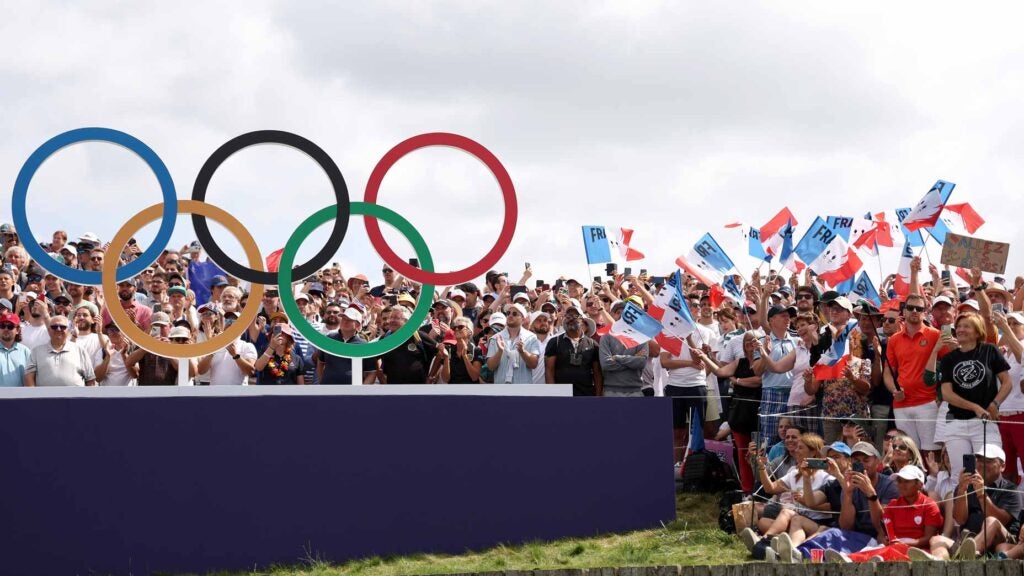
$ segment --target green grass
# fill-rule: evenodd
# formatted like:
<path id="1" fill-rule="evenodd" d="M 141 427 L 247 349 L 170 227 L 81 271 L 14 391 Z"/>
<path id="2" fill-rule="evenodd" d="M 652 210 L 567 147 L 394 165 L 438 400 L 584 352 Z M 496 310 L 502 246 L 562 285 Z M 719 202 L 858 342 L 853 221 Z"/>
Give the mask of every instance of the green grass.
<path id="1" fill-rule="evenodd" d="M 385 558 L 375 557 L 333 565 L 313 557 L 296 566 L 274 567 L 267 571 L 216 573 L 220 576 L 264 575 L 273 576 L 329 576 L 350 575 L 375 576 L 445 574 L 512 570 L 584 568 L 619 566 L 668 565 L 693 565 L 739 563 L 747 561 L 747 551 L 735 536 L 720 531 L 717 526 L 717 495 L 703 494 L 679 494 L 677 498 L 677 519 L 662 528 L 588 538 L 559 540 L 554 542 L 533 542 L 517 545 L 500 545 L 491 549 L 459 555 L 422 554 Z"/>

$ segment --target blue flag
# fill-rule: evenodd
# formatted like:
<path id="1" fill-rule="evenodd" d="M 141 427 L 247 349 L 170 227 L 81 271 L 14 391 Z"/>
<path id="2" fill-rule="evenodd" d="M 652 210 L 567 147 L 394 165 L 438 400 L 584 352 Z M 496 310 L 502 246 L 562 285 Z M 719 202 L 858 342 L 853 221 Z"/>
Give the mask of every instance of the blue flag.
<path id="1" fill-rule="evenodd" d="M 724 250 L 711 235 L 710 233 L 706 233 L 694 246 L 695 252 L 707 263 L 714 269 L 723 274 L 728 273 L 734 269 L 735 265 L 727 255 Z"/>
<path id="2" fill-rule="evenodd" d="M 826 218 L 826 223 L 834 232 L 843 237 L 844 241 L 849 242 L 850 238 L 850 234 L 853 224 L 853 218 L 844 216 L 830 216 Z"/>
<path id="3" fill-rule="evenodd" d="M 793 242 L 793 235 L 794 231 L 791 222 L 787 222 L 787 224 L 779 231 L 783 238 L 783 242 L 779 261 L 785 264 L 787 262 L 794 251 Z"/>
<path id="4" fill-rule="evenodd" d="M 854 296 L 858 299 L 862 299 L 870 301 L 877 307 L 881 306 L 881 298 L 871 280 L 865 271 L 861 271 L 857 277 L 853 287 L 847 294 Z"/>
<path id="5" fill-rule="evenodd" d="M 608 263 L 613 261 L 610 246 L 607 237 L 606 231 L 604 226 L 582 226 L 583 241 L 585 248 L 588 264 L 593 264 Z"/>
<path id="6" fill-rule="evenodd" d="M 197 307 L 209 301 L 211 295 L 210 286 L 210 282 L 213 277 L 219 275 L 226 276 L 226 273 L 212 261 L 208 260 L 204 262 L 189 262 L 187 273 L 190 282 L 189 287 L 194 293 L 196 298 L 195 302 Z"/>
<path id="7" fill-rule="evenodd" d="M 748 235 L 748 252 L 751 257 L 769 262 L 773 259 L 771 256 L 767 254 L 760 240 L 760 230 L 751 226 Z"/>
<path id="8" fill-rule="evenodd" d="M 901 225 L 901 229 L 905 237 L 907 245 L 914 247 L 924 246 L 924 239 L 920 231 L 910 231 Z M 899 208 L 895 210 L 898 219 L 901 223 L 911 212 L 913 208 Z"/>
<path id="9" fill-rule="evenodd" d="M 942 219 L 940 218 L 933 227 L 926 228 L 927 232 L 941 245 L 945 242 L 946 235 L 949 231 L 949 229 Z"/>
<path id="10" fill-rule="evenodd" d="M 811 263 L 826 249 L 828 245 L 837 235 L 826 222 L 819 217 L 817 217 L 797 245 L 795 251 L 802 261 L 806 263 Z"/>

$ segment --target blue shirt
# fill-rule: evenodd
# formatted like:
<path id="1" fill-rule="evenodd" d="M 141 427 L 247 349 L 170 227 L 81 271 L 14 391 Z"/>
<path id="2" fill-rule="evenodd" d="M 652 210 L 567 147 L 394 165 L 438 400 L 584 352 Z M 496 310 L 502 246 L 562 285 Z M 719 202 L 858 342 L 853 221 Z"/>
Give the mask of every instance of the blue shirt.
<path id="1" fill-rule="evenodd" d="M 778 362 L 784 357 L 796 349 L 796 342 L 792 337 L 787 334 L 781 339 L 771 333 L 770 338 L 771 347 L 770 354 L 772 361 Z M 792 370 L 781 373 L 776 373 L 766 369 L 762 375 L 762 388 L 790 388 L 792 384 Z"/>
<path id="2" fill-rule="evenodd" d="M 30 351 L 26 346 L 16 341 L 10 349 L 6 347 L 0 342 L 0 387 L 18 387 L 23 386 L 23 379 L 30 355 Z"/>

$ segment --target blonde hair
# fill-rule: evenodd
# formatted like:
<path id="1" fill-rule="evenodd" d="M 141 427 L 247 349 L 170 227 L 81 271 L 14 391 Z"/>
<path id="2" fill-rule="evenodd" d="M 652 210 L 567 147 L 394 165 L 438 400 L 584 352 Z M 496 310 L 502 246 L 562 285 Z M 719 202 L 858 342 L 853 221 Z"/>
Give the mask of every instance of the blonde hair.
<path id="1" fill-rule="evenodd" d="M 977 336 L 976 341 L 976 345 L 982 344 L 987 339 L 987 330 L 981 316 L 975 313 L 966 313 L 959 316 L 956 320 L 954 325 L 958 327 L 961 321 L 966 320 L 976 332 Z"/>
<path id="2" fill-rule="evenodd" d="M 812 457 L 819 458 L 822 456 L 822 450 L 825 444 L 823 438 L 817 434 L 808 432 L 801 435 L 800 441 L 812 452 Z"/>

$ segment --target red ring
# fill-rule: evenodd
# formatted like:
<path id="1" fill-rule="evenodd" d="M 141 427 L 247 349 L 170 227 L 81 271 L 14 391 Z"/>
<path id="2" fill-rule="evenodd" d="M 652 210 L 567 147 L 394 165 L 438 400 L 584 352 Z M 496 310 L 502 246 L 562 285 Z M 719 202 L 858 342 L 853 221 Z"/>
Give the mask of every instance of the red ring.
<path id="1" fill-rule="evenodd" d="M 485 164 L 498 181 L 503 197 L 505 214 L 502 228 L 496 243 L 480 261 L 461 270 L 449 272 L 428 272 L 413 267 L 396 254 L 385 241 L 376 218 L 364 218 L 364 223 L 370 242 L 386 264 L 403 276 L 415 282 L 442 286 L 459 284 L 482 276 L 499 261 L 511 244 L 517 221 L 518 212 L 517 199 L 511 178 L 499 160 L 482 145 L 466 137 L 449 133 L 428 133 L 412 137 L 398 144 L 382 157 L 375 167 L 367 183 L 364 202 L 376 204 L 380 185 L 388 170 L 400 159 L 409 153 L 421 148 L 432 146 L 448 146 L 459 149 L 474 156 Z"/>

